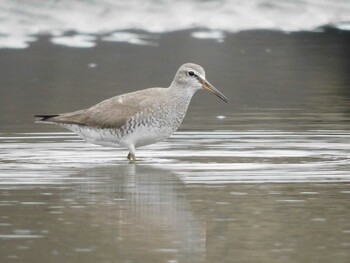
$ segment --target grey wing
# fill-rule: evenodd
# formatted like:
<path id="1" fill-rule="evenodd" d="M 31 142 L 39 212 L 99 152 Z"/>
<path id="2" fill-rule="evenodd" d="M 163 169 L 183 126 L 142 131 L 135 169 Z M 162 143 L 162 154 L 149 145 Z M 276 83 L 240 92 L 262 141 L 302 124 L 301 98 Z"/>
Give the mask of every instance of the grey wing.
<path id="1" fill-rule="evenodd" d="M 49 122 L 75 124 L 103 128 L 120 128 L 125 124 L 130 117 L 134 116 L 146 108 L 153 107 L 158 97 L 163 94 L 163 89 L 153 88 L 145 90 L 130 93 L 110 98 L 95 105 L 87 109 L 61 114 L 50 119 Z"/>

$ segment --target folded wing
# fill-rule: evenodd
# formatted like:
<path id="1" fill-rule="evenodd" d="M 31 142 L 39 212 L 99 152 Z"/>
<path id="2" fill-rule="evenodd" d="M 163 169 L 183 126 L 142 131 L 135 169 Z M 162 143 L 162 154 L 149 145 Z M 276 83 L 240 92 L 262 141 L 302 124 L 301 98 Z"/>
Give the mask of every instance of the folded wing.
<path id="1" fill-rule="evenodd" d="M 88 126 L 100 128 L 120 128 L 126 123 L 129 118 L 139 113 L 145 108 L 151 108 L 155 103 L 159 97 L 164 95 L 164 88 L 152 88 L 144 90 L 129 93 L 111 98 L 101 102 L 87 109 L 85 109 L 67 113 L 51 115 L 35 115 L 37 122 L 41 122 L 61 124 L 75 124 L 84 126 Z"/>

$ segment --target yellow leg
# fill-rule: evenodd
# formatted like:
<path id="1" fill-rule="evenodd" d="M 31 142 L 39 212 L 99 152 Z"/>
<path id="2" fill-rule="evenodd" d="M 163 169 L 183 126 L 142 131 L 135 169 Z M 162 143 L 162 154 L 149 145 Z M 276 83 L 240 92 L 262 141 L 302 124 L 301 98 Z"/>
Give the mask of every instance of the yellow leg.
<path id="1" fill-rule="evenodd" d="M 136 161 L 136 156 L 132 153 L 130 151 L 127 157 L 127 159 L 133 162 Z"/>

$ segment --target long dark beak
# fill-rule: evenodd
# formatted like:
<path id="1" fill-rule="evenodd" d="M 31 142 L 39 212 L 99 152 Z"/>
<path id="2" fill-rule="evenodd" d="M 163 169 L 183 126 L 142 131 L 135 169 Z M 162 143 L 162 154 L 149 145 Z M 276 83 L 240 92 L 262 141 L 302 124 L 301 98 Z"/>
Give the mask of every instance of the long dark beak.
<path id="1" fill-rule="evenodd" d="M 224 95 L 212 85 L 206 80 L 199 77 L 197 77 L 199 81 L 203 88 L 209 91 L 214 94 L 227 103 L 228 101 L 227 97 Z"/>

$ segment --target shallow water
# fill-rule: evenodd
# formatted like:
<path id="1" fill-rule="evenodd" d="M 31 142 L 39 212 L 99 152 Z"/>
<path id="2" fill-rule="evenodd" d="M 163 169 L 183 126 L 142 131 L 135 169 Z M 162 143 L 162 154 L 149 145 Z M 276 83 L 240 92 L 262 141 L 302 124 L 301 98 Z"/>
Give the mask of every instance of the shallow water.
<path id="1" fill-rule="evenodd" d="M 345 131 L 328 130 L 296 132 L 272 131 L 246 131 L 236 132 L 235 131 L 179 131 L 166 141 L 138 149 L 137 154 L 138 158 L 137 166 L 145 165 L 174 173 L 184 183 L 208 184 L 260 182 L 272 183 L 285 182 L 350 182 L 350 166 L 347 161 L 350 157 L 349 133 Z M 23 185 L 27 182 L 31 184 L 50 183 L 50 180 L 72 180 L 70 169 L 74 170 L 105 165 L 115 165 L 116 171 L 120 165 L 126 165 L 126 159 L 127 151 L 122 148 L 107 148 L 86 143 L 73 133 L 20 133 L 18 134 L 4 134 L 0 137 L 2 172 L 0 179 L 11 184 L 18 182 L 18 175 L 23 173 L 18 183 Z M 46 174 L 39 177 L 41 171 Z M 50 171 L 50 177 L 45 175 Z"/>
<path id="2" fill-rule="evenodd" d="M 215 262 L 322 262 L 350 262 L 350 145 L 350 77 L 350 32 L 329 29 L 319 32 L 246 31 L 234 34 L 235 29 L 195 28 L 172 32 L 154 33 L 136 31 L 127 27 L 122 32 L 111 30 L 100 36 L 100 31 L 86 35 L 83 30 L 68 32 L 58 24 L 44 23 L 36 15 L 38 5 L 30 4 L 25 6 L 34 13 L 16 12 L 18 7 L 4 10 L 14 18 L 14 25 L 0 24 L 0 31 L 7 30 L 0 38 L 0 218 L 0 262 L 142 262 L 146 263 Z M 196 92 L 180 130 L 164 142 L 138 149 L 136 164 L 128 164 L 126 150 L 99 147 L 83 142 L 75 135 L 57 127 L 33 123 L 32 115 L 66 112 L 84 108 L 112 96 L 148 87 L 169 85 L 178 67 L 184 62 L 195 62 L 205 67 L 207 79 L 229 98 L 228 105 L 206 92 Z M 316 5 L 321 14 L 338 13 L 331 0 Z M 293 6 L 281 4 L 274 11 L 284 10 L 281 16 L 293 16 Z M 39 28 L 34 25 L 48 26 L 47 35 L 30 31 Z M 90 20 L 92 8 L 77 17 Z M 254 0 L 253 10 L 267 7 Z M 135 42 L 140 35 L 152 43 Z M 252 11 L 242 6 L 241 16 Z M 299 27 L 295 20 L 283 19 L 287 22 Z M 111 33 L 116 42 L 105 40 Z M 313 27 L 325 23 L 315 19 Z M 305 23 L 299 21 L 305 30 L 311 29 Z M 63 13 L 56 10 L 51 18 Z M 297 1 L 301 6 L 311 1 Z M 192 7 L 203 2 L 194 0 Z M 59 1 L 64 5 L 73 1 Z M 336 22 L 344 21 L 341 15 Z M 77 1 L 84 6 L 87 1 Z M 206 1 L 209 6 L 216 1 Z M 282 23 L 278 28 L 285 29 Z"/>
<path id="3" fill-rule="evenodd" d="M 303 132 L 259 131 L 214 131 L 210 132 L 188 131 L 177 132 L 169 141 L 142 148 L 138 152 L 139 160 L 136 165 L 127 163 L 125 150 L 101 147 L 85 143 L 72 133 L 33 133 L 1 134 L 0 141 L 1 170 L 0 175 L 0 243 L 3 262 L 216 262 L 343 262 L 349 261 L 350 237 L 350 194 L 349 135 L 346 131 L 322 130 Z"/>

